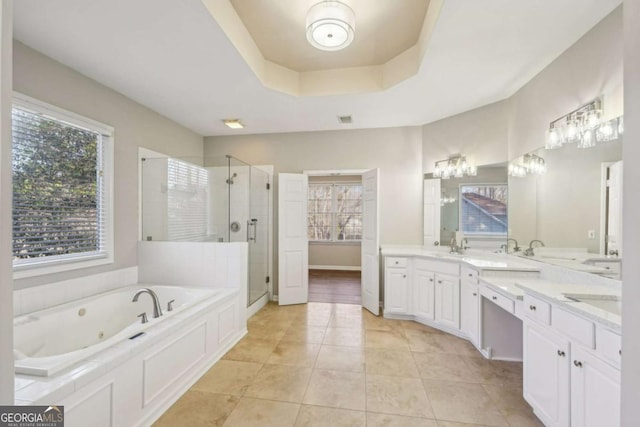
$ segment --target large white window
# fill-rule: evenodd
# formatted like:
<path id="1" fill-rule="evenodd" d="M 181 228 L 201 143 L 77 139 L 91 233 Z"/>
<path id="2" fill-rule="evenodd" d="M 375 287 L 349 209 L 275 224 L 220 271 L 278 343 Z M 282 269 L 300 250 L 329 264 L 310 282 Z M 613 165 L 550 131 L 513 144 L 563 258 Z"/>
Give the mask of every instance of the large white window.
<path id="1" fill-rule="evenodd" d="M 460 228 L 465 236 L 500 237 L 505 237 L 507 234 L 507 211 L 508 189 L 506 184 L 470 184 L 460 186 Z"/>
<path id="2" fill-rule="evenodd" d="M 49 273 L 111 262 L 113 257 L 111 186 L 113 129 L 104 125 L 22 95 L 15 95 L 12 112 L 13 153 L 12 166 L 13 188 L 13 265 L 18 277 Z"/>
<path id="3" fill-rule="evenodd" d="M 308 237 L 310 241 L 331 242 L 360 241 L 362 234 L 362 183 L 310 183 L 308 201 Z"/>

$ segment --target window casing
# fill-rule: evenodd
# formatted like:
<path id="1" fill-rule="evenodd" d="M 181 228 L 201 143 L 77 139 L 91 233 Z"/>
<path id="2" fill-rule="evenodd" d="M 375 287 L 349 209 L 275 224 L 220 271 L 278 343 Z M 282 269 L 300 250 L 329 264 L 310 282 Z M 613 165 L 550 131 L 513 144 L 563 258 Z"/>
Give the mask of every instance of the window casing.
<path id="1" fill-rule="evenodd" d="M 460 214 L 459 215 L 460 221 L 459 228 L 465 236 L 491 238 L 491 237 L 502 238 L 507 237 L 507 211 L 508 189 L 507 184 L 464 184 L 460 186 L 459 203 Z"/>
<path id="2" fill-rule="evenodd" d="M 113 128 L 20 94 L 14 94 L 12 114 L 13 152 L 12 167 L 13 189 L 13 235 L 12 239 L 14 278 L 19 278 L 52 273 L 113 262 L 113 215 L 112 211 L 113 147 Z"/>
<path id="3" fill-rule="evenodd" d="M 362 234 L 362 183 L 310 183 L 308 201 L 308 239 L 313 242 L 360 242 Z"/>

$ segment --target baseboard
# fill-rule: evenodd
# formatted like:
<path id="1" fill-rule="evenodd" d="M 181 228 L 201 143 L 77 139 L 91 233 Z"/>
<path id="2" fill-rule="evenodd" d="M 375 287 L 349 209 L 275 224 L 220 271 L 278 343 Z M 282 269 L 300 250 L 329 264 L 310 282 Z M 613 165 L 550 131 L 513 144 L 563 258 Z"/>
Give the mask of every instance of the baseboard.
<path id="1" fill-rule="evenodd" d="M 266 305 L 269 299 L 267 294 L 265 294 L 257 300 L 247 308 L 247 319 L 251 318 L 257 312 Z"/>
<path id="2" fill-rule="evenodd" d="M 310 265 L 307 267 L 311 270 L 328 270 L 349 271 L 361 271 L 361 267 L 359 266 L 339 266 L 317 265 Z"/>

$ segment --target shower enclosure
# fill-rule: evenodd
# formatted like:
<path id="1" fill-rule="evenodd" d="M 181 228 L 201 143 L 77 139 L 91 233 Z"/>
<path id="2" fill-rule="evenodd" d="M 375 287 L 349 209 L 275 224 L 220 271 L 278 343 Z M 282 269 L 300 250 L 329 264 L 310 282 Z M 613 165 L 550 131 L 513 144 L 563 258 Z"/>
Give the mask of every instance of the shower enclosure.
<path id="1" fill-rule="evenodd" d="M 248 307 L 267 293 L 270 280 L 270 232 L 271 174 L 265 169 L 251 165 L 231 156 L 203 160 L 148 156 L 142 159 L 141 169 L 142 213 L 142 240 L 188 241 L 248 242 L 249 261 L 247 303 Z"/>

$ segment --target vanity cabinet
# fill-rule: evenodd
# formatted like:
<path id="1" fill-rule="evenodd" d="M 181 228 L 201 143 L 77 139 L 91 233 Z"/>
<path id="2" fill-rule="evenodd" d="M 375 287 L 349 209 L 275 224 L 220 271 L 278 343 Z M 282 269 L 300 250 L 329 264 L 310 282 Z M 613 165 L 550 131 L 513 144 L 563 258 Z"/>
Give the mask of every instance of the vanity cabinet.
<path id="1" fill-rule="evenodd" d="M 479 312 L 480 304 L 479 281 L 479 275 L 476 270 L 465 267 L 461 267 L 460 280 L 460 329 L 469 339 L 474 346 L 479 347 Z"/>
<path id="2" fill-rule="evenodd" d="M 621 352 L 619 335 L 587 319 L 525 294 L 526 314 L 523 325 L 524 335 L 523 394 L 539 418 L 548 426 L 577 427 L 620 426 L 620 378 L 619 361 Z"/>
<path id="3" fill-rule="evenodd" d="M 438 324 L 459 330 L 460 324 L 460 281 L 458 276 L 443 274 L 435 274 L 435 320 Z"/>
<path id="4" fill-rule="evenodd" d="M 526 319 L 523 325 L 523 393 L 524 397 L 544 423 L 549 426 L 569 426 L 570 404 L 569 396 L 570 384 L 570 349 L 568 340 L 548 327 L 541 326 Z"/>
<path id="5" fill-rule="evenodd" d="M 435 274 L 434 272 L 422 269 L 418 266 L 416 266 L 413 272 L 413 287 L 414 291 L 413 306 L 413 314 L 420 320 L 424 320 L 433 321 L 435 318 Z"/>
<path id="6" fill-rule="evenodd" d="M 395 257 L 388 257 L 385 263 L 385 289 L 384 314 L 410 314 L 411 305 L 410 304 L 411 298 L 410 294 L 409 261 L 407 258 Z"/>
<path id="7" fill-rule="evenodd" d="M 577 345 L 572 348 L 571 360 L 571 426 L 595 427 L 600 426 L 620 426 L 620 371 L 597 357 L 591 352 Z"/>

